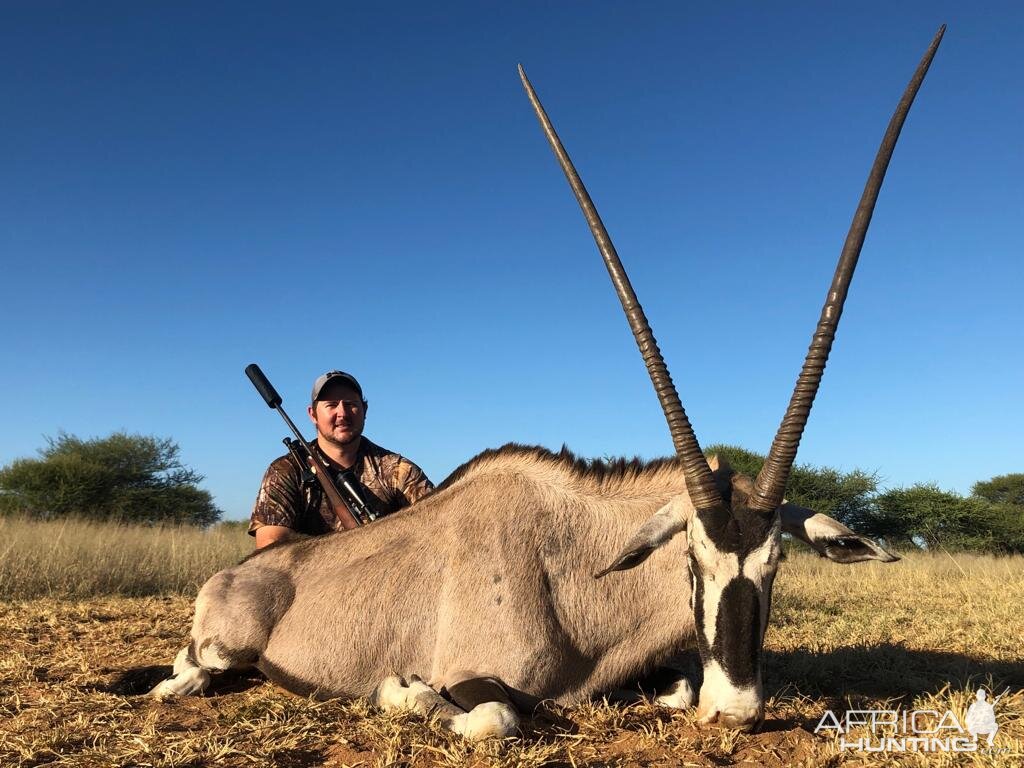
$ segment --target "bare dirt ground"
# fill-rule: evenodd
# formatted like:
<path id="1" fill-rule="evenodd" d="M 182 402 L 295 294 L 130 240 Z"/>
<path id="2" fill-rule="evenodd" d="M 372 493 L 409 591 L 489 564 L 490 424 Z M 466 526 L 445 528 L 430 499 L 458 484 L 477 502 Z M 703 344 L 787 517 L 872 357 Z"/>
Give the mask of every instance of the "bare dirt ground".
<path id="1" fill-rule="evenodd" d="M 1024 666 L 1021 633 L 1024 628 L 1024 568 L 1019 560 L 943 564 L 934 560 L 844 569 L 796 557 L 777 587 L 772 627 L 766 641 L 767 722 L 758 734 L 742 734 L 695 725 L 690 714 L 646 705 L 619 706 L 601 702 L 570 709 L 551 708 L 526 719 L 521 738 L 473 745 L 445 733 L 414 715 L 384 715 L 359 702 L 315 702 L 292 696 L 252 674 L 218 678 L 207 696 L 161 703 L 140 695 L 164 675 L 188 631 L 192 603 L 187 597 L 100 597 L 69 601 L 47 598 L 0 603 L 0 766 L 425 766 L 472 765 L 535 766 L 873 766 L 1024 765 Z M 1010 688 L 996 709 L 1000 729 L 993 751 L 962 754 L 878 753 L 841 749 L 835 734 L 813 732 L 827 708 L 840 714 L 852 707 L 952 710 L 961 722 L 979 684 L 998 693 Z M 848 739 L 868 734 L 855 728 Z"/>

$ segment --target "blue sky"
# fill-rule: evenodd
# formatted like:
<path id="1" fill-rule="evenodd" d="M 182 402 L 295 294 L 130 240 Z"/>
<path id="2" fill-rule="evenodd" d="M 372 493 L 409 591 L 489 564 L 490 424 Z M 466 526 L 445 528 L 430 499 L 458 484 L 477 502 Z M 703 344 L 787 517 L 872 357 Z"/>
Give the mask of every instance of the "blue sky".
<path id="1" fill-rule="evenodd" d="M 583 455 L 664 455 L 672 450 L 668 431 L 592 240 L 522 92 L 515 65 L 524 64 L 604 218 L 650 319 L 700 440 L 766 450 L 781 418 L 878 142 L 906 82 L 940 23 L 949 29 L 897 147 L 798 461 L 878 471 L 887 487 L 929 481 L 960 491 L 991 475 L 1023 470 L 1024 298 L 1022 294 L 1024 7 L 1017 3 L 558 3 L 84 3 L 6 2 L 0 32 L 0 231 L 3 412 L 0 463 L 30 455 L 59 430 L 89 437 L 120 430 L 174 437 L 229 517 L 246 517 L 263 470 L 287 432 L 242 374 L 257 361 L 279 389 L 293 418 L 302 417 L 312 378 L 331 367 L 356 373 L 370 401 L 367 436 L 416 460 L 436 482 L 482 449 L 511 441 L 569 447 Z"/>

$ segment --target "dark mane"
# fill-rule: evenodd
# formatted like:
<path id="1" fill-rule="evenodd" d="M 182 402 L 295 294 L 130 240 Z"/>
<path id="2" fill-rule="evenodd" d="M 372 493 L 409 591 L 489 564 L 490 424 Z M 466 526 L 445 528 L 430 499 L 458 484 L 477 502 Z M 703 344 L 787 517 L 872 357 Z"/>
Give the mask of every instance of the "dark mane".
<path id="1" fill-rule="evenodd" d="M 436 487 L 435 492 L 445 489 L 464 477 L 478 466 L 496 458 L 523 457 L 538 461 L 555 463 L 581 478 L 600 482 L 635 478 L 641 474 L 668 468 L 682 468 L 681 464 L 675 456 L 644 460 L 639 457 L 595 458 L 582 458 L 570 451 L 564 444 L 558 454 L 542 446 L 532 446 L 511 442 L 498 448 L 486 449 L 457 468 Z"/>

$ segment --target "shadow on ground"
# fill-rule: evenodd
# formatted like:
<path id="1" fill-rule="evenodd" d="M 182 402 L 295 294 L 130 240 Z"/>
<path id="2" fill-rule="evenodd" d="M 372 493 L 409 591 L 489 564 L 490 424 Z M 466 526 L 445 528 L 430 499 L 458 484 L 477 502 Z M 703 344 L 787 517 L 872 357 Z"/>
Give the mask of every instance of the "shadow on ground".
<path id="1" fill-rule="evenodd" d="M 882 699 L 906 703 L 923 694 L 936 693 L 949 685 L 955 689 L 983 685 L 993 688 L 1024 688 L 1024 661 L 993 660 L 946 652 L 911 649 L 898 644 L 881 644 L 872 646 L 848 647 L 822 652 L 800 649 L 782 652 L 766 651 L 764 667 L 766 695 L 773 697 L 801 694 L 830 702 Z M 169 665 L 154 665 L 122 671 L 109 683 L 94 688 L 109 693 L 133 696 L 146 694 L 159 682 L 172 674 Z M 214 677 L 205 696 L 214 697 L 240 692 L 268 683 L 257 670 L 228 671 Z M 572 711 L 559 708 L 535 707 L 533 714 L 538 730 L 554 729 L 572 732 L 573 723 L 562 715 Z M 807 725 L 796 721 L 768 720 L 763 729 L 774 730 Z M 698 664 L 695 652 L 686 657 L 695 686 L 699 685 Z M 643 688 L 650 693 L 661 686 L 644 684 Z"/>
<path id="2" fill-rule="evenodd" d="M 158 683 L 172 676 L 172 667 L 168 665 L 151 665 L 122 671 L 116 674 L 112 681 L 106 684 L 94 686 L 94 690 L 118 695 L 131 696 L 145 695 Z M 213 677 L 205 696 L 217 696 L 241 692 L 260 685 L 267 684 L 266 679 L 257 670 L 232 670 Z"/>
<path id="3" fill-rule="evenodd" d="M 764 666 L 766 692 L 770 695 L 785 695 L 795 688 L 802 694 L 829 699 L 850 698 L 910 700 L 921 694 L 936 693 L 948 685 L 956 689 L 978 685 L 1018 688 L 1024 687 L 1024 661 L 991 660 L 954 653 L 913 649 L 897 644 L 881 644 L 861 647 L 846 647 L 824 652 L 815 652 L 803 649 L 783 652 L 766 651 Z"/>

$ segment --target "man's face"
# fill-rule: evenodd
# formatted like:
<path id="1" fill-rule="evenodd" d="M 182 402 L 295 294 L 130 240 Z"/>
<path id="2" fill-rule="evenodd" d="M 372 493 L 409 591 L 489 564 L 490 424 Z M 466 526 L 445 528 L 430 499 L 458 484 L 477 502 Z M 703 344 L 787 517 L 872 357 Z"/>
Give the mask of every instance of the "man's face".
<path id="1" fill-rule="evenodd" d="M 361 397 L 357 391 L 344 382 L 330 382 L 321 390 L 320 397 L 308 410 L 310 418 L 316 426 L 318 435 L 327 441 L 339 446 L 347 446 L 360 438 L 365 422 L 365 410 Z"/>

